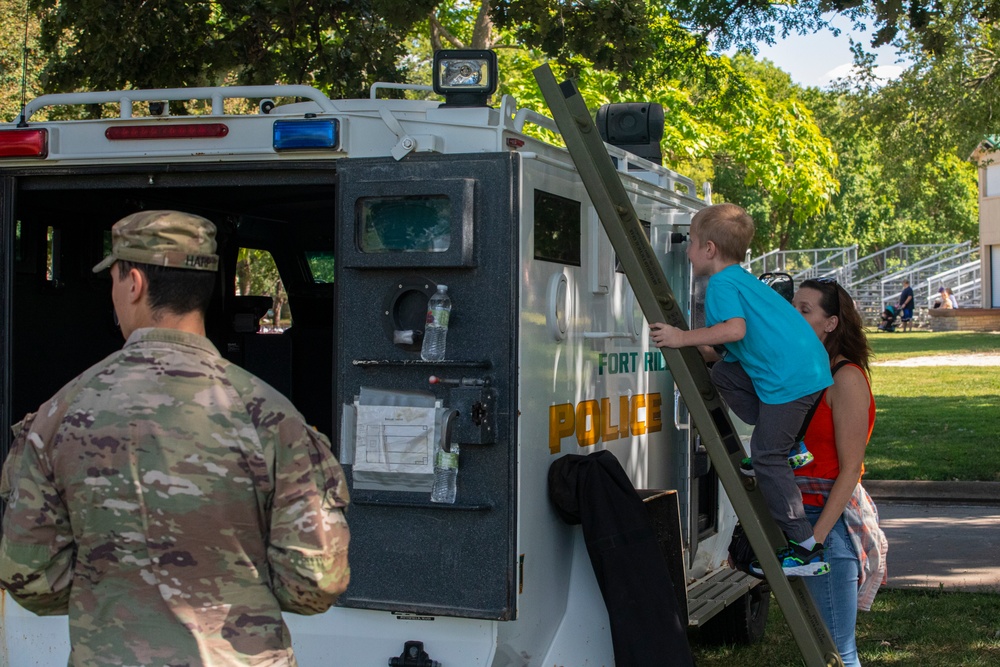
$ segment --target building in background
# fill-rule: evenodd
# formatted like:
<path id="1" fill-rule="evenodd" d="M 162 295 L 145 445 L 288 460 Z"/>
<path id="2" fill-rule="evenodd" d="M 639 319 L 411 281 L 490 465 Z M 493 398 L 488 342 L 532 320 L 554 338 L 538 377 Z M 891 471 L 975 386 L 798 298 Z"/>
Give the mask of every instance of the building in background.
<path id="1" fill-rule="evenodd" d="M 979 199 L 980 250 L 980 259 L 982 267 L 982 308 L 1000 308 L 1000 135 L 991 135 L 983 140 L 970 157 L 978 165 Z"/>

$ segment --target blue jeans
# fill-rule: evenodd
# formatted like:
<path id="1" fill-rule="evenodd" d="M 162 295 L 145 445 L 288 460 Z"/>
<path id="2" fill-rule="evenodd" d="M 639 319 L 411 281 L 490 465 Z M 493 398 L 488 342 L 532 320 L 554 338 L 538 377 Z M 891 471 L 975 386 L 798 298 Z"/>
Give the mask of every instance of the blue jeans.
<path id="1" fill-rule="evenodd" d="M 846 667 L 860 667 L 855 637 L 858 595 L 858 584 L 861 565 L 847 531 L 843 517 L 840 517 L 824 542 L 825 556 L 831 571 L 824 576 L 802 577 L 828 629 Z M 821 508 L 805 505 L 806 518 L 814 525 L 820 516 Z"/>

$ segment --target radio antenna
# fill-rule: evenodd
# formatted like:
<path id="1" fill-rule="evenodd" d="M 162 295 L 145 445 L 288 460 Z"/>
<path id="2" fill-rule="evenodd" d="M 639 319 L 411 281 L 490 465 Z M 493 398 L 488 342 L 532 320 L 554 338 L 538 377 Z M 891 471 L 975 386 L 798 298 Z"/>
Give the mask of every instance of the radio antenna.
<path id="1" fill-rule="evenodd" d="M 21 111 L 17 127 L 27 127 L 27 123 L 25 118 L 26 100 L 26 87 L 28 56 L 29 7 L 29 0 L 25 0 L 25 8 L 24 35 L 22 53 L 22 68 L 21 91 Z"/>

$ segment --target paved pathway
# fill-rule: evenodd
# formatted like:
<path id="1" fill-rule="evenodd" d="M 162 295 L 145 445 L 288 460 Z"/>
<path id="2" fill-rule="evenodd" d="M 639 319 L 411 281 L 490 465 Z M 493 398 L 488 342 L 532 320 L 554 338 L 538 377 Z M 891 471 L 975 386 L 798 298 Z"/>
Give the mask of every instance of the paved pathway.
<path id="1" fill-rule="evenodd" d="M 876 499 L 880 516 L 880 523 L 889 543 L 887 588 L 942 588 L 946 590 L 1000 592 L 1000 507 L 985 505 L 899 503 Z"/>

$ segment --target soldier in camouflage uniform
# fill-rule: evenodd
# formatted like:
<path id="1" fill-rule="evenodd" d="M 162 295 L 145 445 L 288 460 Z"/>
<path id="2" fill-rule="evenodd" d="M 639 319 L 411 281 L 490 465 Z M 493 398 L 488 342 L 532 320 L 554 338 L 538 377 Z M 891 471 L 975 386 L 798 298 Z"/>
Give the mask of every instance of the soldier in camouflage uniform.
<path id="1" fill-rule="evenodd" d="M 344 477 L 325 437 L 309 426 L 285 397 L 246 371 L 224 360 L 205 336 L 204 315 L 212 293 L 217 262 L 214 225 L 204 218 L 174 211 L 145 211 L 128 216 L 113 227 L 113 252 L 93 270 L 112 269 L 112 297 L 126 342 L 124 348 L 81 374 L 15 428 L 15 442 L 0 479 L 0 493 L 8 502 L 0 545 L 0 584 L 24 607 L 40 615 L 69 614 L 72 665 L 295 666 L 289 633 L 280 611 L 313 614 L 327 610 L 348 585 L 348 529 L 343 512 L 349 500 Z"/>

